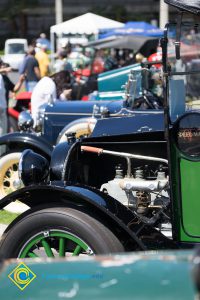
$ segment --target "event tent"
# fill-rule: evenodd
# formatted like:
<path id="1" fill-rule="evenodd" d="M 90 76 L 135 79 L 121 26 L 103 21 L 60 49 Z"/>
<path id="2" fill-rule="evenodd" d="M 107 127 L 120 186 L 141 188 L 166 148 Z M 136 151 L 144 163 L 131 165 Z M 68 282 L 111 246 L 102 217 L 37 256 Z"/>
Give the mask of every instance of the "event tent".
<path id="1" fill-rule="evenodd" d="M 84 34 L 89 35 L 93 34 L 97 35 L 100 31 L 107 29 L 122 27 L 124 26 L 124 24 L 95 14 L 91 13 L 87 13 L 80 16 L 64 22 L 53 26 L 51 26 L 50 31 L 51 33 L 62 34 Z"/>
<path id="2" fill-rule="evenodd" d="M 128 22 L 122 27 L 111 29 L 106 30 L 105 32 L 100 35 L 100 38 L 104 38 L 115 35 L 116 37 L 117 35 L 124 36 L 128 35 L 152 37 L 158 38 L 162 36 L 163 34 L 163 30 L 153 25 L 146 22 L 141 21 L 137 21 L 135 22 L 131 21 L 129 22 Z"/>
<path id="3" fill-rule="evenodd" d="M 74 36 L 78 34 L 83 36 L 94 35 L 96 39 L 97 38 L 99 33 L 107 29 L 118 28 L 122 27 L 125 25 L 123 23 L 106 18 L 92 13 L 87 13 L 77 17 L 64 22 L 50 27 L 50 33 L 51 45 L 52 53 L 55 53 L 55 36 L 60 37 L 64 35 L 70 35 Z"/>

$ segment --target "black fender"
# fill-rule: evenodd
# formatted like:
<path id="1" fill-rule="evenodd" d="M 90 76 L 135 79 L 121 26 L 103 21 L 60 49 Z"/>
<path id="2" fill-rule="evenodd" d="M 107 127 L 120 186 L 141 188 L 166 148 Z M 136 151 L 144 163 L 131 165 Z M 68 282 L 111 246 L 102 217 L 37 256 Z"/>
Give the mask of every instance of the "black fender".
<path id="1" fill-rule="evenodd" d="M 50 166 L 50 180 L 53 181 L 65 180 L 65 179 L 67 173 L 68 178 L 70 175 L 70 166 L 67 167 L 68 159 L 72 164 L 73 159 L 77 161 L 77 157 L 73 156 L 80 150 L 80 143 L 79 141 L 73 142 L 67 141 L 69 142 L 64 142 L 57 144 L 52 152 Z"/>
<path id="2" fill-rule="evenodd" d="M 1 136 L 0 139 L 0 145 L 6 145 L 7 147 L 7 151 L 12 151 L 16 149 L 16 151 L 20 149 L 20 150 L 24 150 L 29 148 L 35 151 L 49 159 L 50 159 L 51 155 L 51 153 L 53 150 L 53 145 L 52 145 L 46 140 L 43 137 L 35 135 L 36 134 L 25 132 L 13 132 L 15 133 L 11 133 Z"/>
<path id="3" fill-rule="evenodd" d="M 129 241 L 129 245 L 130 249 L 136 247 L 140 250 L 145 250 L 146 248 L 142 241 L 137 236 L 133 231 L 129 229 L 128 224 L 133 220 L 134 216 L 130 209 L 129 209 L 113 198 L 94 188 L 85 186 L 71 185 L 64 186 L 63 182 L 59 181 L 49 185 L 29 186 L 16 191 L 0 200 L 0 209 L 2 209 L 11 202 L 18 200 L 27 205 L 32 209 L 36 209 L 41 206 L 46 207 L 59 206 L 72 207 L 85 212 L 97 219 L 108 228 L 122 241 Z M 14 227 L 15 221 L 13 221 L 13 225 L 9 225 Z"/>

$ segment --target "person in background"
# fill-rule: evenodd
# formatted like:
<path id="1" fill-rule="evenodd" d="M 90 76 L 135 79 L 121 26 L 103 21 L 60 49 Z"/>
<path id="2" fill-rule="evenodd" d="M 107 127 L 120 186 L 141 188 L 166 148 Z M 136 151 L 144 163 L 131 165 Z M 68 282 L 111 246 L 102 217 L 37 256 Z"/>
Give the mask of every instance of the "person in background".
<path id="1" fill-rule="evenodd" d="M 25 84 L 26 90 L 32 92 L 35 86 L 39 80 L 41 76 L 40 73 L 39 64 L 36 58 L 35 57 L 35 51 L 33 47 L 31 46 L 29 46 L 27 54 L 27 56 L 25 57 L 21 67 L 19 71 L 20 75 L 24 75 L 25 77 Z"/>
<path id="2" fill-rule="evenodd" d="M 92 63 L 92 67 L 91 68 L 92 74 L 97 74 L 101 73 L 105 71 L 105 57 L 104 50 L 102 49 L 98 50 L 97 50 L 94 56 L 94 58 Z"/>
<path id="3" fill-rule="evenodd" d="M 7 133 L 7 124 L 8 126 L 7 117 L 7 109 L 6 98 L 5 94 L 6 94 L 4 83 L 3 77 L 1 73 L 0 76 L 0 136 L 1 136 L 6 133 Z M 0 153 L 1 155 L 3 150 L 1 147 L 0 149 Z"/>
<path id="4" fill-rule="evenodd" d="M 37 43 L 41 45 L 45 45 L 47 50 L 50 50 L 51 46 L 50 48 L 50 42 L 47 38 L 45 33 L 41 33 L 39 38 L 36 39 L 36 45 Z"/>
<path id="5" fill-rule="evenodd" d="M 38 114 L 39 108 L 43 105 L 48 103 L 48 102 L 52 103 L 56 101 L 57 100 L 69 100 L 71 95 L 71 86 L 72 88 L 71 80 L 71 76 L 69 71 L 64 71 L 64 70 L 57 73 L 56 73 L 49 77 L 46 76 L 41 79 L 37 84 L 34 89 L 31 97 L 31 101 L 32 115 L 34 122 L 34 128 L 37 128 L 38 124 L 37 122 L 38 120 Z"/>
<path id="6" fill-rule="evenodd" d="M 0 62 L 0 72 L 2 75 L 4 81 L 5 93 L 7 105 L 8 108 L 9 104 L 9 97 L 10 92 L 12 93 L 12 97 L 14 97 L 14 94 L 19 91 L 22 86 L 23 83 L 25 79 L 25 77 L 24 75 L 20 75 L 18 82 L 15 84 L 13 83 L 7 75 L 7 74 L 11 69 L 9 65 L 10 64 L 4 63 L 1 59 Z"/>
<path id="7" fill-rule="evenodd" d="M 40 73 L 41 77 L 47 76 L 49 71 L 49 65 L 50 63 L 48 55 L 46 51 L 47 50 L 47 46 L 44 44 L 39 44 L 35 45 L 37 46 L 39 50 L 36 52 L 35 57 L 37 60 L 39 64 Z"/>
<path id="8" fill-rule="evenodd" d="M 67 56 L 67 52 L 66 50 L 62 50 L 58 52 L 58 58 L 57 58 L 55 63 L 54 65 L 54 69 L 55 73 L 59 72 L 63 70 L 68 70 L 66 71 L 72 72 L 73 70 L 72 65 L 69 61 L 68 63 Z"/>
<path id="9" fill-rule="evenodd" d="M 136 63 L 141 63 L 146 61 L 147 59 L 146 60 L 145 56 L 138 52 L 138 53 L 135 54 L 135 59 Z"/>

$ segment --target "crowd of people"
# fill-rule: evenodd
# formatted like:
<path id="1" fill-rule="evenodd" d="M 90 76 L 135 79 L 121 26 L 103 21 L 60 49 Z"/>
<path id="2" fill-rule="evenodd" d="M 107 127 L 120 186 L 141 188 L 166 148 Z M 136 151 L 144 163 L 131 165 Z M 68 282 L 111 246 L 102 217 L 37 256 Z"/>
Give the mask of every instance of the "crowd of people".
<path id="1" fill-rule="evenodd" d="M 38 39 L 37 39 L 35 45 L 30 45 L 22 63 L 19 69 L 19 77 L 17 83 L 15 84 L 9 79 L 9 74 L 12 70 L 9 65 L 0 60 L 0 136 L 4 134 L 8 131 L 8 114 L 9 100 L 10 98 L 14 99 L 17 92 L 22 88 L 23 91 L 31 92 L 31 110 L 33 118 L 35 121 L 35 126 L 37 125 L 36 122 L 37 111 L 39 106 L 50 100 L 55 101 L 58 99 L 63 100 L 67 100 L 70 98 L 71 86 L 71 78 L 70 71 L 66 70 L 63 68 L 57 69 L 53 76 L 50 71 L 50 62 L 48 52 L 49 46 L 48 41 L 43 33 Z"/>
<path id="2" fill-rule="evenodd" d="M 12 69 L 2 61 L 0 61 L 0 136 L 7 132 L 8 123 L 7 119 L 8 103 L 10 97 L 14 97 L 15 93 L 20 90 L 22 86 L 25 91 L 32 93 L 31 100 L 31 110 L 34 121 L 34 126 L 37 126 L 36 122 L 39 107 L 48 101 L 81 99 L 83 90 L 81 87 L 81 76 L 94 78 L 89 89 L 86 87 L 85 92 L 91 93 L 97 86 L 96 79 L 98 74 L 102 72 L 144 60 L 144 56 L 138 53 L 134 55 L 132 51 L 124 50 L 113 50 L 109 51 L 101 50 L 96 50 L 87 47 L 83 48 L 79 45 L 64 44 L 60 47 L 54 60 L 54 65 L 50 64 L 49 54 L 50 52 L 50 43 L 43 32 L 37 40 L 30 46 L 19 69 L 19 81 L 15 84 L 10 80 L 8 74 Z"/>

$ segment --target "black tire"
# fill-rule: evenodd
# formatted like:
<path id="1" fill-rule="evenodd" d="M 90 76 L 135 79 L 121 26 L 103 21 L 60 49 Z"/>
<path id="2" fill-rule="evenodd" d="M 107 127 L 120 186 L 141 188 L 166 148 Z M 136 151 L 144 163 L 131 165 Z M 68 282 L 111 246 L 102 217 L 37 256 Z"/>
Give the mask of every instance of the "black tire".
<path id="1" fill-rule="evenodd" d="M 16 258 L 20 256 L 21 251 L 28 241 L 33 237 L 42 231 L 61 230 L 77 237 L 89 246 L 92 250 L 94 254 L 106 254 L 123 252 L 124 248 L 120 242 L 112 232 L 98 221 L 86 214 L 71 208 L 59 207 L 57 208 L 50 208 L 38 210 L 27 214 L 27 212 L 18 217 L 18 221 L 3 235 L 0 245 L 0 259 Z"/>
<path id="2" fill-rule="evenodd" d="M 19 131 L 18 122 L 18 120 L 11 116 L 9 116 L 8 119 L 8 132 L 11 133 L 18 131 Z"/>

